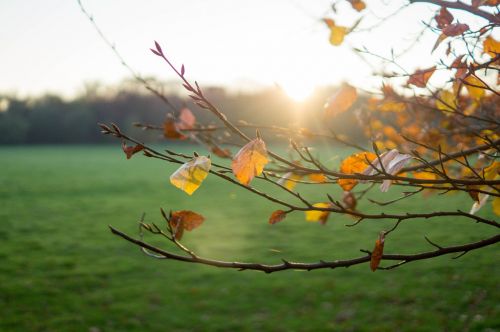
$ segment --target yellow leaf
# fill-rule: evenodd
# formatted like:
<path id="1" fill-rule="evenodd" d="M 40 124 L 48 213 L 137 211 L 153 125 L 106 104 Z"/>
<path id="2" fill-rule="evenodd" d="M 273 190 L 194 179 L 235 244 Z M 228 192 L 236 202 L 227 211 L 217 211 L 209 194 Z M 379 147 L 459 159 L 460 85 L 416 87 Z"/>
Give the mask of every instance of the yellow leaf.
<path id="1" fill-rule="evenodd" d="M 500 197 L 495 197 L 492 202 L 493 211 L 496 215 L 500 216 Z"/>
<path id="2" fill-rule="evenodd" d="M 464 83 L 467 90 L 469 94 L 472 98 L 477 100 L 481 99 L 484 95 L 485 93 L 486 85 L 480 80 L 476 77 L 472 75 L 471 75 L 464 79 Z"/>
<path id="3" fill-rule="evenodd" d="M 284 175 L 278 180 L 278 184 L 282 185 L 283 186 L 289 190 L 293 190 L 297 183 L 298 180 L 299 182 L 302 178 L 302 176 L 291 172 L 289 172 Z"/>
<path id="4" fill-rule="evenodd" d="M 341 45 L 347 32 L 347 27 L 337 26 L 333 25 L 335 26 L 330 27 L 330 36 L 329 40 L 332 45 L 337 46 Z"/>
<path id="5" fill-rule="evenodd" d="M 435 180 L 436 178 L 436 174 L 430 172 L 426 172 L 424 171 L 422 172 L 414 172 L 413 174 L 414 178 L 418 179 L 429 180 Z M 432 184 L 422 184 L 422 186 L 432 187 Z"/>
<path id="6" fill-rule="evenodd" d="M 312 173 L 308 175 L 310 181 L 317 183 L 324 183 L 328 181 L 328 179 L 324 174 L 320 173 Z"/>
<path id="7" fill-rule="evenodd" d="M 357 93 L 356 89 L 348 84 L 344 84 L 327 102 L 324 107 L 325 108 L 325 112 L 327 116 L 335 116 L 340 113 L 347 111 L 353 104 L 357 98 Z"/>
<path id="8" fill-rule="evenodd" d="M 442 90 L 439 94 L 438 98 L 436 100 L 436 107 L 440 110 L 448 112 L 454 112 L 457 106 L 456 105 L 456 99 L 455 95 L 451 92 L 446 90 Z"/>
<path id="9" fill-rule="evenodd" d="M 248 143 L 238 151 L 232 162 L 232 169 L 234 174 L 241 184 L 248 185 L 253 178 L 261 174 L 265 165 L 268 163 L 267 152 L 265 144 L 263 140 L 259 138 L 256 138 Z"/>
<path id="10" fill-rule="evenodd" d="M 490 165 L 488 167 L 484 168 L 484 173 L 485 179 L 491 181 L 491 180 L 495 180 L 499 175 L 500 171 L 500 163 L 499 161 L 495 161 Z"/>
<path id="11" fill-rule="evenodd" d="M 497 56 L 500 52 L 500 42 L 496 40 L 490 36 L 488 36 L 483 42 L 483 51 L 486 55 L 487 54 L 493 58 Z"/>
<path id="12" fill-rule="evenodd" d="M 188 162 L 184 164 L 175 172 L 170 176 L 170 181 L 173 185 L 191 195 L 200 186 L 203 181 L 207 176 L 211 166 L 211 160 L 204 156 L 200 156 L 194 158 Z"/>
<path id="13" fill-rule="evenodd" d="M 330 213 L 329 211 L 328 211 L 307 210 L 309 211 L 305 211 L 306 222 L 307 221 L 312 222 L 316 222 L 320 221 L 321 223 L 325 224 Z M 314 206 L 312 207 L 323 208 L 329 208 L 331 207 L 331 203 L 317 203 L 312 205 Z"/>

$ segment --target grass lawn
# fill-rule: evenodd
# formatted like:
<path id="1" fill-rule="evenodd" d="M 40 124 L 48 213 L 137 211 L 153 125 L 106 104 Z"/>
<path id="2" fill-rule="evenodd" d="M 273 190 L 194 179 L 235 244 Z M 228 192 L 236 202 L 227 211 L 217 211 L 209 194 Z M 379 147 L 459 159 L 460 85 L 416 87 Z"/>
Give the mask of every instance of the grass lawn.
<path id="1" fill-rule="evenodd" d="M 212 176 L 190 197 L 169 184 L 168 177 L 177 166 L 139 156 L 127 161 L 117 146 L 0 147 L 0 331 L 387 331 L 500 331 L 499 254 L 497 245 L 469 253 L 455 261 L 449 256 L 405 265 L 395 270 L 371 272 L 367 264 L 341 269 L 306 272 L 289 271 L 270 274 L 250 271 L 241 272 L 178 262 L 152 259 L 144 256 L 137 248 L 110 233 L 106 225 L 112 225 L 132 235 L 137 235 L 137 220 L 144 211 L 147 221 L 161 222 L 159 209 L 191 209 L 204 215 L 206 220 L 202 227 L 185 235 L 184 243 L 201 255 L 218 259 L 278 263 L 281 258 L 310 261 L 338 259 L 361 256 L 359 249 L 371 249 L 379 231 L 392 225 L 387 221 L 366 221 L 355 227 L 344 227 L 352 219 L 333 215 L 325 226 L 305 222 L 302 213 L 291 214 L 284 222 L 271 226 L 266 223 L 270 213 L 279 207 Z M 476 240 L 497 233 L 494 228 L 455 218 L 405 222 L 386 240 L 386 253 L 409 253 L 433 248 L 422 239 L 426 235 L 439 244 L 452 245 Z M 401 212 L 467 208 L 473 203 L 465 194 L 442 196 L 430 196 L 401 202 L 393 206 Z M 340 191 L 332 185 L 321 186 L 320 190 L 302 184 L 301 189 L 314 201 L 323 201 L 326 191 L 338 197 Z M 388 195 L 374 190 L 370 197 L 385 200 L 398 195 L 392 187 Z M 359 210 L 379 212 L 384 209 L 362 201 Z M 478 214 L 494 219 L 489 205 Z M 149 236 L 152 243 L 169 247 L 167 243 Z"/>

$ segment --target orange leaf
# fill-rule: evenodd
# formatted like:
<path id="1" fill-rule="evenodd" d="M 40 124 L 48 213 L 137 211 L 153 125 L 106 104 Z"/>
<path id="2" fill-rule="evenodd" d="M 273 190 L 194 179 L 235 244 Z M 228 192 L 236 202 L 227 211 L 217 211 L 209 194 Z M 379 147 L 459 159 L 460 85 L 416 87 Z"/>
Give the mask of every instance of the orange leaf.
<path id="1" fill-rule="evenodd" d="M 343 160 L 340 166 L 340 172 L 345 174 L 349 174 L 362 173 L 369 165 L 367 160 L 371 162 L 377 158 L 376 154 L 369 152 L 362 152 L 354 154 Z M 338 182 L 341 187 L 346 191 L 350 191 L 357 185 L 358 181 L 355 179 L 339 179 Z"/>
<path id="2" fill-rule="evenodd" d="M 261 174 L 265 165 L 268 163 L 267 152 L 264 141 L 260 138 L 257 138 L 244 145 L 235 156 L 232 162 L 232 169 L 234 174 L 241 184 L 248 185 L 253 178 Z"/>
<path id="3" fill-rule="evenodd" d="M 274 224 L 279 222 L 283 220 L 286 216 L 286 212 L 282 210 L 277 210 L 273 212 L 269 219 L 269 224 Z"/>
<path id="4" fill-rule="evenodd" d="M 484 95 L 485 94 L 485 90 L 487 87 L 483 82 L 476 77 L 472 75 L 470 75 L 463 80 L 465 86 L 469 94 L 473 99 L 477 100 L 481 99 Z"/>
<path id="5" fill-rule="evenodd" d="M 366 8 L 366 4 L 361 0 L 348 0 L 351 5 L 356 11 L 360 12 Z"/>
<path id="6" fill-rule="evenodd" d="M 407 83 L 412 84 L 416 86 L 421 88 L 425 88 L 427 84 L 428 81 L 433 74 L 436 68 L 435 66 L 432 67 L 427 69 L 419 70 L 415 71 L 410 77 Z"/>
<path id="7" fill-rule="evenodd" d="M 186 210 L 176 211 L 171 213 L 170 221 L 169 223 L 177 240 L 181 240 L 184 230 L 189 231 L 193 230 L 193 229 L 198 227 L 204 222 L 205 218 L 201 215 L 191 211 Z"/>
<path id="8" fill-rule="evenodd" d="M 385 232 L 381 232 L 379 236 L 379 239 L 376 240 L 374 249 L 373 250 L 371 254 L 370 267 L 372 271 L 375 271 L 378 267 L 382 258 L 383 254 L 385 238 Z"/>
<path id="9" fill-rule="evenodd" d="M 324 106 L 326 115 L 329 116 L 335 116 L 348 110 L 353 104 L 357 98 L 357 92 L 355 88 L 345 83 L 337 92 L 336 94 L 331 97 Z"/>
<path id="10" fill-rule="evenodd" d="M 499 54 L 500 54 L 500 42 L 496 40 L 493 37 L 489 36 L 483 41 L 483 52 L 493 58 Z"/>
<path id="11" fill-rule="evenodd" d="M 320 173 L 312 173 L 308 175 L 310 181 L 317 183 L 323 183 L 327 182 L 328 179 L 324 174 Z"/>
<path id="12" fill-rule="evenodd" d="M 144 148 L 144 146 L 140 144 L 138 144 L 134 146 L 126 146 L 125 142 L 122 143 L 122 148 L 126 155 L 126 158 L 129 159 L 136 153 L 143 150 Z"/>
<path id="13" fill-rule="evenodd" d="M 437 28 L 442 29 L 446 27 L 451 24 L 454 18 L 452 14 L 445 8 L 447 7 L 441 7 L 439 14 L 438 14 L 434 17 L 437 23 Z"/>
<path id="14" fill-rule="evenodd" d="M 328 18 L 324 18 L 323 20 L 330 30 L 330 42 L 332 45 L 339 46 L 343 41 L 345 36 L 348 32 L 348 28 L 341 26 L 336 26 L 334 20 Z"/>

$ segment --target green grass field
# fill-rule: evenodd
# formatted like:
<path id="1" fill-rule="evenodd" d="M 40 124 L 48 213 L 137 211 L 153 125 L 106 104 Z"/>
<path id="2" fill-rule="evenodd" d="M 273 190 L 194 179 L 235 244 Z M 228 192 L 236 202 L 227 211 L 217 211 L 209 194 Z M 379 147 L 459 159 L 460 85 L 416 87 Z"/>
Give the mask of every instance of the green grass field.
<path id="1" fill-rule="evenodd" d="M 207 221 L 198 229 L 185 235 L 184 243 L 201 255 L 219 259 L 276 263 L 281 259 L 313 261 L 361 256 L 359 249 L 371 249 L 379 231 L 391 227 L 388 221 L 367 221 L 355 227 L 344 227 L 351 219 L 332 215 L 326 226 L 305 222 L 302 213 L 293 214 L 280 224 L 269 226 L 266 219 L 277 206 L 211 176 L 191 198 L 169 184 L 168 178 L 176 166 L 138 156 L 127 162 L 118 145 L 110 147 L 69 146 L 65 147 L 1 147 L 0 155 L 0 331 L 405 331 L 500 331 L 499 257 L 497 245 L 470 253 L 454 261 L 450 256 L 408 264 L 394 270 L 371 272 L 367 264 L 341 269 L 306 272 L 291 271 L 269 274 L 250 271 L 241 272 L 146 257 L 134 246 L 110 233 L 107 226 L 112 225 L 132 235 L 137 236 L 137 220 L 144 211 L 147 221 L 161 222 L 159 209 L 191 209 L 204 215 Z M 463 219 L 419 220 L 402 224 L 387 240 L 386 253 L 406 253 L 433 249 L 423 240 L 424 234 L 441 245 L 452 245 L 475 240 L 493 234 L 496 230 L 464 220 Z M 472 201 L 464 195 L 421 197 L 394 205 L 400 212 L 468 208 Z M 339 190 L 330 185 L 317 189 L 303 185 L 302 189 L 314 200 L 323 201 L 325 191 L 338 196 Z M 373 190 L 372 196 L 382 201 L 395 195 L 393 187 L 387 196 Z M 358 207 L 364 211 L 383 211 L 364 202 Z M 150 236 L 145 239 L 168 248 L 169 244 Z M 490 205 L 479 214 L 493 218 Z"/>

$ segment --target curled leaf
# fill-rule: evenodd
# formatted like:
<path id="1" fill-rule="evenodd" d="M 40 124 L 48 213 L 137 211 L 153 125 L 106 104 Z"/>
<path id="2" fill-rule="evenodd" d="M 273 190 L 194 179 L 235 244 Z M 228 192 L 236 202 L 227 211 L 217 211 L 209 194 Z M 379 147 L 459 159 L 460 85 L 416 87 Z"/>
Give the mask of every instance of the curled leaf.
<path id="1" fill-rule="evenodd" d="M 368 161 L 371 162 L 377 158 L 376 154 L 369 152 L 363 152 L 354 154 L 343 160 L 340 166 L 340 172 L 346 174 L 363 173 L 369 165 Z M 339 179 L 338 183 L 344 191 L 350 191 L 357 185 L 358 181 L 355 179 Z"/>
<path id="2" fill-rule="evenodd" d="M 183 210 L 179 211 L 173 211 L 171 214 L 169 223 L 176 240 L 181 240 L 182 236 L 183 236 L 184 230 L 190 231 L 200 226 L 204 222 L 205 218 L 201 215 L 191 211 L 187 210 Z"/>
<path id="3" fill-rule="evenodd" d="M 375 242 L 375 246 L 371 254 L 370 265 L 371 270 L 373 271 L 377 270 L 383 255 L 384 246 L 385 238 L 385 231 L 381 231 L 379 237 Z"/>
<path id="4" fill-rule="evenodd" d="M 260 138 L 256 138 L 241 148 L 235 156 L 232 162 L 232 169 L 234 174 L 241 184 L 248 185 L 253 178 L 261 174 L 265 165 L 268 163 L 267 152 L 264 141 Z"/>
<path id="5" fill-rule="evenodd" d="M 144 150 L 144 146 L 140 144 L 138 144 L 134 146 L 128 146 L 124 143 L 126 142 L 122 142 L 122 148 L 126 155 L 126 158 L 129 159 L 136 153 L 140 151 Z"/>
<path id="6" fill-rule="evenodd" d="M 344 84 L 327 102 L 324 107 L 325 108 L 325 112 L 327 116 L 335 116 L 346 111 L 353 105 L 357 98 L 357 93 L 356 89 L 348 84 Z"/>
<path id="7" fill-rule="evenodd" d="M 318 222 L 318 220 L 321 224 L 325 224 L 330 214 L 330 211 L 306 210 L 305 213 L 306 221 L 313 222 Z M 313 204 L 313 207 L 321 208 L 325 208 L 326 209 L 332 207 L 331 203 L 315 203 L 317 204 Z"/>
<path id="8" fill-rule="evenodd" d="M 269 219 L 269 224 L 274 224 L 279 222 L 283 220 L 286 216 L 286 212 L 282 210 L 275 210 L 271 215 Z"/>
<path id="9" fill-rule="evenodd" d="M 199 156 L 194 158 L 188 162 L 184 164 L 175 172 L 170 176 L 170 182 L 176 187 L 182 190 L 188 194 L 188 195 L 192 195 L 193 192 L 197 190 L 203 181 L 207 176 L 211 166 L 211 160 L 204 156 Z"/>
<path id="10" fill-rule="evenodd" d="M 383 154 L 378 158 L 372 163 L 373 165 L 368 166 L 363 173 L 367 175 L 373 175 L 383 171 L 388 174 L 393 175 L 397 174 L 410 160 L 413 156 L 406 154 L 401 154 L 398 150 L 394 149 Z M 389 188 L 392 183 L 392 180 L 384 180 L 380 188 L 381 192 L 387 192 Z"/>

